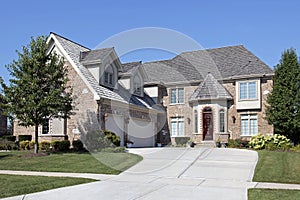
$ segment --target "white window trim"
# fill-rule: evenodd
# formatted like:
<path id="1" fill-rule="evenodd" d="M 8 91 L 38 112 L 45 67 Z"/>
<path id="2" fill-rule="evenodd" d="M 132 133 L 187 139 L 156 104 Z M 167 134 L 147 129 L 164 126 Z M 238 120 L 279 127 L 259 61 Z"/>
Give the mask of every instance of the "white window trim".
<path id="1" fill-rule="evenodd" d="M 224 109 L 220 109 L 219 112 L 219 132 L 224 133 L 226 132 L 226 124 L 227 126 L 226 121 L 226 114 L 224 113 L 226 113 Z M 223 112 L 223 117 L 224 127 L 224 131 L 221 131 L 221 112 Z"/>
<path id="2" fill-rule="evenodd" d="M 194 120 L 193 130 L 194 134 L 198 134 L 199 132 L 199 115 L 198 110 L 194 110 L 193 115 L 193 122 Z M 195 119 L 195 115 L 197 118 L 197 122 Z M 196 129 L 197 126 L 197 131 L 195 131 Z"/>
<path id="3" fill-rule="evenodd" d="M 258 134 L 258 118 L 257 114 L 241 114 L 241 129 L 240 127 L 241 132 L 241 136 L 254 136 Z M 250 120 L 252 119 L 256 119 L 257 121 L 257 133 L 255 134 L 250 134 L 250 129 L 251 131 L 250 124 Z M 247 119 L 248 121 L 248 134 L 243 134 L 242 131 L 242 121 L 243 119 Z"/>
<path id="4" fill-rule="evenodd" d="M 246 81 L 239 81 L 238 84 L 238 101 L 255 101 L 259 100 L 259 96 L 258 92 L 259 82 L 258 80 L 250 80 Z M 241 99 L 240 96 L 241 89 L 240 85 L 243 83 L 247 83 L 247 96 L 249 93 L 249 83 L 252 83 L 250 82 L 255 82 L 256 84 L 256 98 L 249 98 Z"/>
<path id="5" fill-rule="evenodd" d="M 170 88 L 170 96 L 169 101 L 170 99 L 170 104 L 168 105 L 180 105 L 185 104 L 185 88 L 183 87 L 179 87 L 177 88 Z M 179 92 L 178 93 L 179 89 L 183 89 L 183 102 L 178 103 L 180 102 L 178 102 L 178 98 L 179 94 L 178 96 Z M 175 103 L 171 103 L 172 94 L 172 90 L 175 89 L 176 91 L 176 101 Z"/>
<path id="6" fill-rule="evenodd" d="M 184 123 L 184 117 L 171 117 L 170 119 L 170 123 L 171 137 L 184 137 L 184 132 L 185 128 Z M 173 135 L 172 130 L 172 125 L 171 127 L 172 122 L 176 122 L 177 131 L 176 135 Z M 179 128 L 178 124 L 180 124 L 177 122 L 183 122 L 183 131 L 182 135 L 179 135 L 178 132 L 179 132 L 178 129 L 179 131 L 178 127 Z"/>

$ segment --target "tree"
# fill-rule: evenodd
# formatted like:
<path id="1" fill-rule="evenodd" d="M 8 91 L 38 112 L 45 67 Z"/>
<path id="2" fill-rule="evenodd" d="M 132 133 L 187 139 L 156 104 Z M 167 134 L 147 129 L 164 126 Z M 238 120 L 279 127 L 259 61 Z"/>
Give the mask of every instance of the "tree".
<path id="1" fill-rule="evenodd" d="M 68 72 L 66 67 L 64 67 L 64 60 L 53 52 L 48 54 L 47 38 L 44 36 L 40 36 L 35 39 L 31 37 L 31 41 L 27 46 L 23 46 L 22 53 L 18 52 L 18 60 L 14 60 L 12 63 L 6 66 L 12 78 L 9 80 L 10 84 L 6 85 L 2 79 L 1 83 L 6 103 L 6 111 L 12 114 L 15 118 L 19 120 L 19 125 L 27 127 L 31 126 L 35 126 L 35 145 L 34 152 L 38 154 L 38 127 L 44 124 L 46 119 L 53 118 L 66 118 L 70 116 L 72 108 L 71 88 L 67 84 L 68 80 L 67 75 Z"/>
<path id="2" fill-rule="evenodd" d="M 267 99 L 268 106 L 266 113 L 266 117 L 269 123 L 274 125 L 274 131 L 275 133 L 287 136 L 290 139 L 296 144 L 300 142 L 300 77 L 300 63 L 297 56 L 295 49 L 289 49 L 284 51 L 281 57 L 279 64 L 275 68 L 275 74 L 273 80 L 273 91 L 269 95 Z"/>

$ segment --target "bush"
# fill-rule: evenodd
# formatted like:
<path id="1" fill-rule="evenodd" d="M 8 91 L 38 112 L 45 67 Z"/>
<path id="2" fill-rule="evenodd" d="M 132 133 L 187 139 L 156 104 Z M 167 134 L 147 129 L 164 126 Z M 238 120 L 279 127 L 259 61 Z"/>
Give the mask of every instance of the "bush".
<path id="1" fill-rule="evenodd" d="M 284 136 L 282 135 L 277 134 L 270 136 L 266 136 L 259 134 L 259 135 L 252 137 L 249 143 L 250 147 L 256 150 L 260 150 L 264 149 L 269 150 L 284 150 L 282 151 L 289 150 L 291 147 L 290 140 Z"/>
<path id="2" fill-rule="evenodd" d="M 84 149 L 84 148 L 83 144 L 81 140 L 74 140 L 72 143 L 73 149 L 76 151 L 83 151 Z"/>
<path id="3" fill-rule="evenodd" d="M 245 139 L 229 139 L 228 142 L 228 147 L 231 148 L 249 148 L 249 141 L 248 141 Z"/>
<path id="4" fill-rule="evenodd" d="M 19 142 L 19 146 L 21 150 L 30 150 L 30 144 L 29 146 L 30 141 L 27 140 Z"/>
<path id="5" fill-rule="evenodd" d="M 3 141 L 0 141 L 0 150 L 17 150 L 19 149 L 15 142 L 5 140 L 1 140 Z"/>
<path id="6" fill-rule="evenodd" d="M 14 142 L 16 141 L 16 136 L 10 135 L 5 135 L 0 138 L 3 140 Z"/>
<path id="7" fill-rule="evenodd" d="M 53 150 L 58 151 L 65 151 L 69 150 L 70 146 L 70 141 L 68 140 L 63 140 L 61 141 L 55 140 L 51 142 L 51 147 L 52 145 Z"/>
<path id="8" fill-rule="evenodd" d="M 176 145 L 186 145 L 189 140 L 190 140 L 190 137 L 176 137 L 175 140 Z"/>
<path id="9" fill-rule="evenodd" d="M 20 135 L 19 134 L 18 139 L 19 142 L 28 140 L 29 141 L 33 140 L 32 139 L 32 135 Z"/>
<path id="10" fill-rule="evenodd" d="M 120 137 L 115 134 L 115 133 L 105 130 L 104 132 L 105 138 L 112 142 L 114 145 L 118 147 L 119 145 L 120 147 Z"/>
<path id="11" fill-rule="evenodd" d="M 300 144 L 297 145 L 292 148 L 291 149 L 291 150 L 296 152 L 300 152 Z"/>
<path id="12" fill-rule="evenodd" d="M 107 147 L 109 148 L 105 148 L 101 150 L 102 152 L 115 153 L 122 153 L 126 152 L 126 148 L 124 147 L 117 147 L 113 148 L 111 147 Z"/>
<path id="13" fill-rule="evenodd" d="M 39 149 L 43 151 L 49 151 L 50 149 L 50 142 L 44 141 L 42 142 L 40 142 L 39 145 Z"/>

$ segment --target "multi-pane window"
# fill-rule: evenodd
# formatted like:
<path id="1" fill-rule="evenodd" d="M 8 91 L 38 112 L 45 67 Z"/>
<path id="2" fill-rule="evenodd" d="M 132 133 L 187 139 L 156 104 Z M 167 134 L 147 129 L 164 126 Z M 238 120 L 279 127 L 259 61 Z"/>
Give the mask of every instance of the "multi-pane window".
<path id="1" fill-rule="evenodd" d="M 198 133 L 198 113 L 196 109 L 194 112 L 194 133 Z"/>
<path id="2" fill-rule="evenodd" d="M 220 110 L 220 114 L 219 112 L 220 118 L 220 132 L 225 132 L 225 117 L 224 110 Z"/>
<path id="3" fill-rule="evenodd" d="M 258 124 L 257 115 L 255 114 L 250 114 L 248 115 L 241 115 L 241 135 L 250 136 L 256 135 L 258 132 Z"/>
<path id="4" fill-rule="evenodd" d="M 42 126 L 42 134 L 48 134 L 50 129 L 49 128 L 49 119 L 45 119 L 45 120 Z"/>
<path id="5" fill-rule="evenodd" d="M 171 104 L 175 104 L 184 103 L 184 89 L 182 88 L 173 88 L 175 89 L 171 89 Z"/>
<path id="6" fill-rule="evenodd" d="M 171 118 L 171 123 L 170 121 L 171 127 L 171 135 L 172 137 L 183 136 L 184 134 L 184 118 L 182 117 L 173 117 L 175 118 Z"/>
<path id="7" fill-rule="evenodd" d="M 240 100 L 254 99 L 257 99 L 257 82 L 255 81 L 251 81 L 253 82 L 243 82 L 239 83 L 240 85 L 240 96 L 239 94 Z"/>

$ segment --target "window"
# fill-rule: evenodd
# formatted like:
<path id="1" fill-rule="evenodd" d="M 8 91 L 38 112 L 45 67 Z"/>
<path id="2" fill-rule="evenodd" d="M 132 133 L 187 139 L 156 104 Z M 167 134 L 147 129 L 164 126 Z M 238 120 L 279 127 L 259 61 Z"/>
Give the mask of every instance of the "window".
<path id="1" fill-rule="evenodd" d="M 220 110 L 219 116 L 220 114 L 219 118 L 220 116 L 220 132 L 225 132 L 225 117 L 224 110 Z"/>
<path id="2" fill-rule="evenodd" d="M 49 134 L 49 119 L 45 119 L 45 121 L 42 126 L 42 134 Z"/>
<path id="3" fill-rule="evenodd" d="M 240 88 L 240 96 L 239 94 L 240 100 L 254 99 L 257 99 L 257 82 L 255 81 L 251 81 L 253 82 L 242 82 L 239 84 Z"/>
<path id="4" fill-rule="evenodd" d="M 172 137 L 183 136 L 184 134 L 184 118 L 182 117 L 178 117 L 174 118 L 171 118 L 171 135 Z"/>
<path id="5" fill-rule="evenodd" d="M 241 135 L 246 136 L 252 136 L 257 134 L 258 132 L 258 126 L 257 115 L 255 114 L 251 114 L 247 115 L 241 115 Z"/>
<path id="6" fill-rule="evenodd" d="M 184 103 L 184 89 L 182 88 L 177 88 L 175 89 L 171 89 L 171 104 L 175 104 Z"/>
<path id="7" fill-rule="evenodd" d="M 141 81 L 139 77 L 139 76 L 136 75 L 134 78 L 133 83 L 134 94 L 139 95 L 141 95 L 142 90 L 142 86 Z"/>
<path id="8" fill-rule="evenodd" d="M 194 112 L 194 133 L 198 133 L 198 113 L 196 109 Z"/>
<path id="9" fill-rule="evenodd" d="M 110 66 L 108 66 L 104 73 L 104 83 L 108 85 L 113 85 L 113 68 L 110 64 Z"/>

